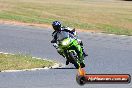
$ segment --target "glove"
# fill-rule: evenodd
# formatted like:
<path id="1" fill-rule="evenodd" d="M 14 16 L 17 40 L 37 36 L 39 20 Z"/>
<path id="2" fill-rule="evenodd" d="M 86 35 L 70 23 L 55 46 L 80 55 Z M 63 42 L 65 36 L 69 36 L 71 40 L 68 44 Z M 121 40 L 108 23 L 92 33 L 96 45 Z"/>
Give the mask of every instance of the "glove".
<path id="1" fill-rule="evenodd" d="M 54 43 L 53 45 L 57 50 L 59 48 L 58 44 Z"/>
<path id="2" fill-rule="evenodd" d="M 55 43 L 55 42 L 54 38 L 51 42 L 51 43 Z"/>

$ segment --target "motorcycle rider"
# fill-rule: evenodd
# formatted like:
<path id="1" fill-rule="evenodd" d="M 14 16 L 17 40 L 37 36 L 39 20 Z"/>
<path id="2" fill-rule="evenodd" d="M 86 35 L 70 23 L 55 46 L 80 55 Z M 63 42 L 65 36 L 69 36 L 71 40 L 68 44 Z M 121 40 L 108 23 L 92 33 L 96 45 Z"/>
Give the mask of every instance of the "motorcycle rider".
<path id="1" fill-rule="evenodd" d="M 61 32 L 59 31 L 63 31 L 70 32 L 68 33 L 74 36 L 75 39 L 76 37 L 76 39 L 82 48 L 84 57 L 88 56 L 89 55 L 85 53 L 84 50 L 82 41 L 79 39 L 77 39 L 77 35 L 75 29 L 76 28 L 72 29 L 68 27 L 62 26 L 60 22 L 58 21 L 53 21 L 52 26 L 54 30 L 54 32 L 52 34 L 53 40 L 50 42 L 55 44 L 52 45 L 57 49 L 57 52 L 65 58 L 64 54 L 63 56 L 63 51 L 62 53 L 57 44 L 57 33 Z M 68 59 L 66 62 L 66 65 L 70 64 L 69 63 Z"/>

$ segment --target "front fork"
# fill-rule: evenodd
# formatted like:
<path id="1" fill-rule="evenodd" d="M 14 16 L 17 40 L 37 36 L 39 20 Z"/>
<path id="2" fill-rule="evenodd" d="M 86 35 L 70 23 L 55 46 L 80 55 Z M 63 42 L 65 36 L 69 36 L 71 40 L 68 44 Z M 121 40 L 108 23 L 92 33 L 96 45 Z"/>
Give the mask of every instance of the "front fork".
<path id="1" fill-rule="evenodd" d="M 77 57 L 77 62 L 78 64 L 83 63 L 84 63 L 84 57 L 83 59 L 82 49 L 80 45 L 78 45 L 74 47 L 75 49 L 76 50 L 71 50 L 68 52 L 76 52 L 77 53 L 76 57 L 77 55 L 76 59 Z"/>
<path id="2" fill-rule="evenodd" d="M 83 55 L 82 48 L 80 45 L 77 45 L 73 47 L 75 50 L 76 51 L 72 50 L 66 50 L 60 49 L 64 51 L 62 51 L 63 53 L 62 52 L 63 55 L 61 56 L 66 57 L 67 60 L 69 60 L 68 57 L 69 59 L 68 53 L 72 52 L 76 52 L 78 57 L 77 56 L 78 60 L 77 59 L 78 65 L 80 63 L 84 63 L 84 59 Z"/>

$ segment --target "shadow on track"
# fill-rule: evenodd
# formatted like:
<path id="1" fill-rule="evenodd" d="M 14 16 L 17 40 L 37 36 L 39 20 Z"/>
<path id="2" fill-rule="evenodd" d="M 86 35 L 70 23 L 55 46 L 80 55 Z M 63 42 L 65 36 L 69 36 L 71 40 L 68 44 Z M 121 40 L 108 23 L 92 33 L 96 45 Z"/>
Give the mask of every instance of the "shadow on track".
<path id="1" fill-rule="evenodd" d="M 50 68 L 53 69 L 77 69 L 74 67 L 63 67 L 61 68 Z"/>

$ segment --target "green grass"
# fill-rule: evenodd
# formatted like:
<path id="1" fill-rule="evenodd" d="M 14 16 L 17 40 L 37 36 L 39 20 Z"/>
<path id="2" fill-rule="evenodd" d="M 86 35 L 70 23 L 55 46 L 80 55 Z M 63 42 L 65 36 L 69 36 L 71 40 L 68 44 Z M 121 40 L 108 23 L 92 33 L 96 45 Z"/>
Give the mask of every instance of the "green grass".
<path id="1" fill-rule="evenodd" d="M 18 55 L 4 54 L 0 53 L 0 71 L 7 70 L 18 70 L 27 69 L 36 68 L 40 68 L 49 67 L 54 65 L 54 62 L 45 60 L 32 58 L 31 56 L 27 55 L 26 56 L 24 55 L 16 54 Z"/>
<path id="2" fill-rule="evenodd" d="M 132 35 L 132 2 L 129 2 L 117 0 L 103 0 L 101 1 L 95 0 L 52 0 L 0 0 L 0 19 L 12 20 L 29 23 L 52 24 L 50 23 L 55 20 L 60 20 L 65 25 L 66 25 L 77 28 L 78 29 L 95 30 L 99 30 L 106 33 L 112 33 L 119 34 Z"/>
<path id="3" fill-rule="evenodd" d="M 126 35 L 131 36 L 132 35 L 132 31 L 124 28 L 125 29 L 121 28 L 118 27 L 105 24 L 102 24 L 98 27 L 104 30 L 104 33 L 109 33 L 121 35 Z"/>

